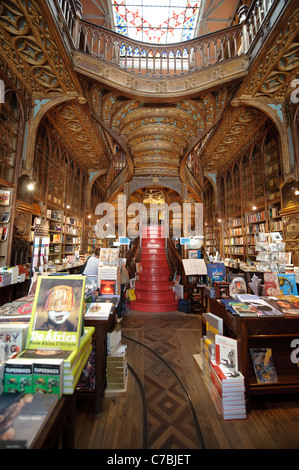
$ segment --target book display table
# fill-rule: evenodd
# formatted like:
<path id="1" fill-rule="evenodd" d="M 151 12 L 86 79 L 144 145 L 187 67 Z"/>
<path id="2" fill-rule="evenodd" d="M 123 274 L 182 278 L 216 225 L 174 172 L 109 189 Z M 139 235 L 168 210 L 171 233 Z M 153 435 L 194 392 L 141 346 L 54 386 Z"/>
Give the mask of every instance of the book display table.
<path id="1" fill-rule="evenodd" d="M 61 397 L 53 411 L 52 411 L 46 424 L 37 437 L 33 447 L 33 449 L 49 449 L 57 447 L 64 449 L 74 449 L 75 439 L 76 404 L 76 394 L 64 395 Z"/>
<path id="2" fill-rule="evenodd" d="M 245 376 L 246 395 L 247 401 L 253 394 L 262 394 L 295 393 L 299 392 L 299 368 L 297 363 L 293 363 L 291 359 L 291 355 L 294 350 L 291 346 L 292 340 L 297 338 L 299 343 L 299 316 L 270 317 L 264 318 L 242 318 L 227 311 L 221 302 L 214 299 L 209 299 L 209 304 L 210 312 L 223 319 L 224 334 L 238 340 L 238 352 L 239 370 Z M 271 348 L 272 352 L 274 365 L 278 378 L 278 382 L 274 383 L 257 383 L 255 374 L 250 354 L 250 348 Z"/>

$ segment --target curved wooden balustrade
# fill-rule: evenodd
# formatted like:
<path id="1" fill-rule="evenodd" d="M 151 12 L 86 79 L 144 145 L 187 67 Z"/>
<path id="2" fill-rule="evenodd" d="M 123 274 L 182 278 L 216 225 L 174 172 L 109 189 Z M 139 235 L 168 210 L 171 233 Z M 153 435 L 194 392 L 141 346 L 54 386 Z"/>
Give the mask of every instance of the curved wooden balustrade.
<path id="1" fill-rule="evenodd" d="M 181 255 L 180 255 L 175 247 L 171 238 L 167 238 L 166 251 L 166 255 L 170 270 L 174 273 L 175 272 L 181 276 L 181 280 L 180 283 L 185 286 L 186 286 L 187 279 L 185 273 L 183 266 L 182 259 Z"/>
<path id="2" fill-rule="evenodd" d="M 196 71 L 208 66 L 216 64 L 226 59 L 230 59 L 246 53 L 245 47 L 244 30 L 242 24 L 227 29 L 185 42 L 168 45 L 148 44 L 136 41 L 119 34 L 79 19 L 74 40 L 76 49 L 89 54 L 132 73 L 148 77 L 161 78 L 176 76 Z"/>

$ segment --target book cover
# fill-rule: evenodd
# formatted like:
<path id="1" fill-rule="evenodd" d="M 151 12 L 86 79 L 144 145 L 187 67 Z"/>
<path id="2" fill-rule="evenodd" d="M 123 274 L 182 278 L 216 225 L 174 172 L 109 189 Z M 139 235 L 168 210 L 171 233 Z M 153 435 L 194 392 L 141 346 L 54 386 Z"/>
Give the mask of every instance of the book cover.
<path id="1" fill-rule="evenodd" d="M 60 398 L 62 394 L 63 386 L 63 360 L 51 359 L 41 359 L 39 360 L 34 360 L 32 374 L 33 374 L 32 378 L 33 386 L 32 384 L 33 393 L 46 393 L 57 394 Z"/>
<path id="2" fill-rule="evenodd" d="M 22 361 L 15 359 L 10 359 L 5 363 L 4 378 L 4 393 L 14 393 L 18 392 L 27 393 L 32 393 L 32 360 Z"/>
<path id="3" fill-rule="evenodd" d="M 283 316 L 283 313 L 274 305 L 270 302 L 270 298 L 268 297 L 264 297 L 266 298 L 262 298 L 254 299 L 250 301 L 244 301 L 244 303 L 248 303 L 249 305 L 253 306 L 257 309 L 257 313 L 259 317 L 268 316 Z"/>
<path id="4" fill-rule="evenodd" d="M 266 296 L 275 296 L 280 295 L 280 288 L 278 278 L 278 274 L 275 272 L 265 272 L 264 275 L 264 285 L 265 283 L 264 294 Z"/>
<path id="5" fill-rule="evenodd" d="M 225 263 L 208 263 L 206 264 L 207 270 L 207 276 L 211 278 L 217 276 L 225 277 L 226 275 Z"/>
<path id="6" fill-rule="evenodd" d="M 214 281 L 215 295 L 217 299 L 228 299 L 229 297 L 229 283 L 225 281 Z"/>
<path id="7" fill-rule="evenodd" d="M 278 277 L 280 292 L 283 295 L 298 295 L 298 291 L 296 282 L 295 278 L 295 274 L 289 273 L 280 274 L 279 272 Z"/>
<path id="8" fill-rule="evenodd" d="M 69 350 L 76 350 L 79 346 L 82 330 L 85 281 L 85 277 L 80 275 L 73 275 L 58 276 L 55 275 L 51 276 L 38 276 L 37 282 L 36 292 L 33 305 L 26 345 L 26 349 L 49 348 L 57 348 Z"/>
<path id="9" fill-rule="evenodd" d="M 80 354 L 82 350 L 91 339 L 95 329 L 94 327 L 88 327 L 84 326 L 84 334 L 81 338 L 79 348 L 76 350 L 63 350 L 59 348 L 48 348 L 30 349 L 26 349 L 18 355 L 18 358 L 23 359 L 30 359 L 32 360 L 45 358 L 48 359 L 63 359 L 64 363 L 64 368 L 70 368 L 74 363 Z"/>
<path id="10" fill-rule="evenodd" d="M 271 305 L 276 309 L 280 311 L 282 315 L 293 315 L 298 316 L 299 314 L 299 307 L 294 304 L 294 303 L 287 300 L 286 298 L 282 299 L 276 298 L 278 299 L 272 298 L 267 298 L 267 302 Z"/>
<path id="11" fill-rule="evenodd" d="M 102 295 L 109 294 L 117 294 L 116 289 L 116 281 L 114 280 L 105 280 L 101 279 L 100 284 L 100 294 L 104 294 Z"/>
<path id="12" fill-rule="evenodd" d="M 245 273 L 247 288 L 247 293 L 259 296 L 263 295 L 264 278 L 264 274 L 263 272 L 249 271 Z"/>
<path id="13" fill-rule="evenodd" d="M 229 283 L 229 288 L 230 296 L 234 296 L 237 294 L 245 294 L 247 293 L 247 289 L 245 277 L 245 274 L 228 274 L 227 276 L 227 280 Z"/>
<path id="14" fill-rule="evenodd" d="M 299 296 L 294 296 L 290 295 L 284 296 L 286 295 L 278 295 L 277 298 L 281 300 L 285 300 L 292 303 L 293 304 L 297 307 L 299 307 Z"/>
<path id="15" fill-rule="evenodd" d="M 19 354 L 24 349 L 29 325 L 27 324 L 21 324 L 7 323 L 9 324 L 0 323 L 0 362 L 3 362 L 7 360 L 12 356 Z"/>
<path id="16" fill-rule="evenodd" d="M 235 301 L 234 303 L 233 301 L 228 304 L 233 308 L 233 309 L 235 313 L 241 317 L 257 317 L 258 315 L 258 311 L 256 307 L 248 303 L 244 302 L 239 302 Z"/>
<path id="17" fill-rule="evenodd" d="M 276 372 L 273 361 L 272 352 L 271 348 L 250 348 L 250 352 L 257 381 L 257 383 L 263 384 L 266 383 L 277 383 L 278 380 Z"/>
<path id="18" fill-rule="evenodd" d="M 226 366 L 228 369 L 238 371 L 238 344 L 237 340 L 232 338 L 221 335 L 215 335 L 215 340 L 216 362 L 217 364 Z"/>
<path id="19" fill-rule="evenodd" d="M 45 395 L 43 394 L 5 393 L 0 396 L 0 414 L 3 418 L 0 424 L 0 448 L 14 449 L 19 448 L 28 448 L 33 447 L 39 432 L 41 431 L 49 418 L 58 401 L 58 396 L 49 394 Z"/>
<path id="20" fill-rule="evenodd" d="M 204 314 L 204 317 L 206 321 L 206 334 L 207 338 L 214 342 L 215 342 L 215 335 L 218 334 L 222 335 L 223 333 L 223 319 L 209 312 Z"/>
<path id="21" fill-rule="evenodd" d="M 113 304 L 109 302 L 93 302 L 91 303 L 90 303 L 86 311 L 84 318 L 89 319 L 93 319 L 91 318 L 105 320 L 109 319 L 110 314 L 113 308 Z"/>

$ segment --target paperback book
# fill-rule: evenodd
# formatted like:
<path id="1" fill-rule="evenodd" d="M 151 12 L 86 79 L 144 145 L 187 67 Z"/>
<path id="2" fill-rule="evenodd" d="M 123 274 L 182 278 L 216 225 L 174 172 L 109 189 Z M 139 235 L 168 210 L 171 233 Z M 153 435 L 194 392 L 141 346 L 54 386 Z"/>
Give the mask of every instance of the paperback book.
<path id="1" fill-rule="evenodd" d="M 226 366 L 228 370 L 234 371 L 238 371 L 238 343 L 235 339 L 221 335 L 215 335 L 215 342 L 216 362 L 217 364 Z"/>
<path id="2" fill-rule="evenodd" d="M 80 275 L 54 275 L 52 276 L 37 276 L 37 283 L 36 292 L 33 304 L 32 312 L 26 344 L 26 349 L 48 348 L 46 347 L 70 350 L 76 350 L 79 346 L 82 332 L 83 320 L 84 291 L 85 287 L 85 277 Z"/>
<path id="3" fill-rule="evenodd" d="M 278 273 L 278 278 L 280 290 L 281 295 L 298 295 L 298 291 L 295 276 L 295 274 L 290 273 L 286 273 L 282 274 Z"/>
<path id="4" fill-rule="evenodd" d="M 274 365 L 273 361 L 272 352 L 271 348 L 250 348 L 250 352 L 257 381 L 257 383 L 263 384 L 266 383 L 277 383 L 278 379 Z"/>
<path id="5" fill-rule="evenodd" d="M 278 310 L 284 315 L 289 315 L 298 316 L 299 314 L 299 307 L 294 304 L 295 303 L 288 301 L 285 297 L 284 299 L 274 298 L 270 298 L 266 300 L 274 308 Z"/>
<path id="6" fill-rule="evenodd" d="M 229 283 L 229 292 L 231 297 L 233 297 L 238 294 L 246 294 L 247 292 L 247 287 L 245 278 L 245 274 L 227 274 L 227 279 Z"/>

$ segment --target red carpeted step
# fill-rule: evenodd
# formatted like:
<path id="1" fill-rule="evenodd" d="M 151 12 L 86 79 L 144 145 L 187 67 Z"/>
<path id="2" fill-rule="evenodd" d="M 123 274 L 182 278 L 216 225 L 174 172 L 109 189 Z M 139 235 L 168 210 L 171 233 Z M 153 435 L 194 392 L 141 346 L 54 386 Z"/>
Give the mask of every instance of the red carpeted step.
<path id="1" fill-rule="evenodd" d="M 141 257 L 140 261 L 142 266 L 142 271 L 139 275 L 139 279 L 135 283 L 135 288 L 136 300 L 130 303 L 130 309 L 137 311 L 150 312 L 177 311 L 177 302 L 169 278 L 170 272 L 165 252 L 165 240 L 164 235 L 165 231 L 165 227 L 142 227 L 141 253 Z"/>

